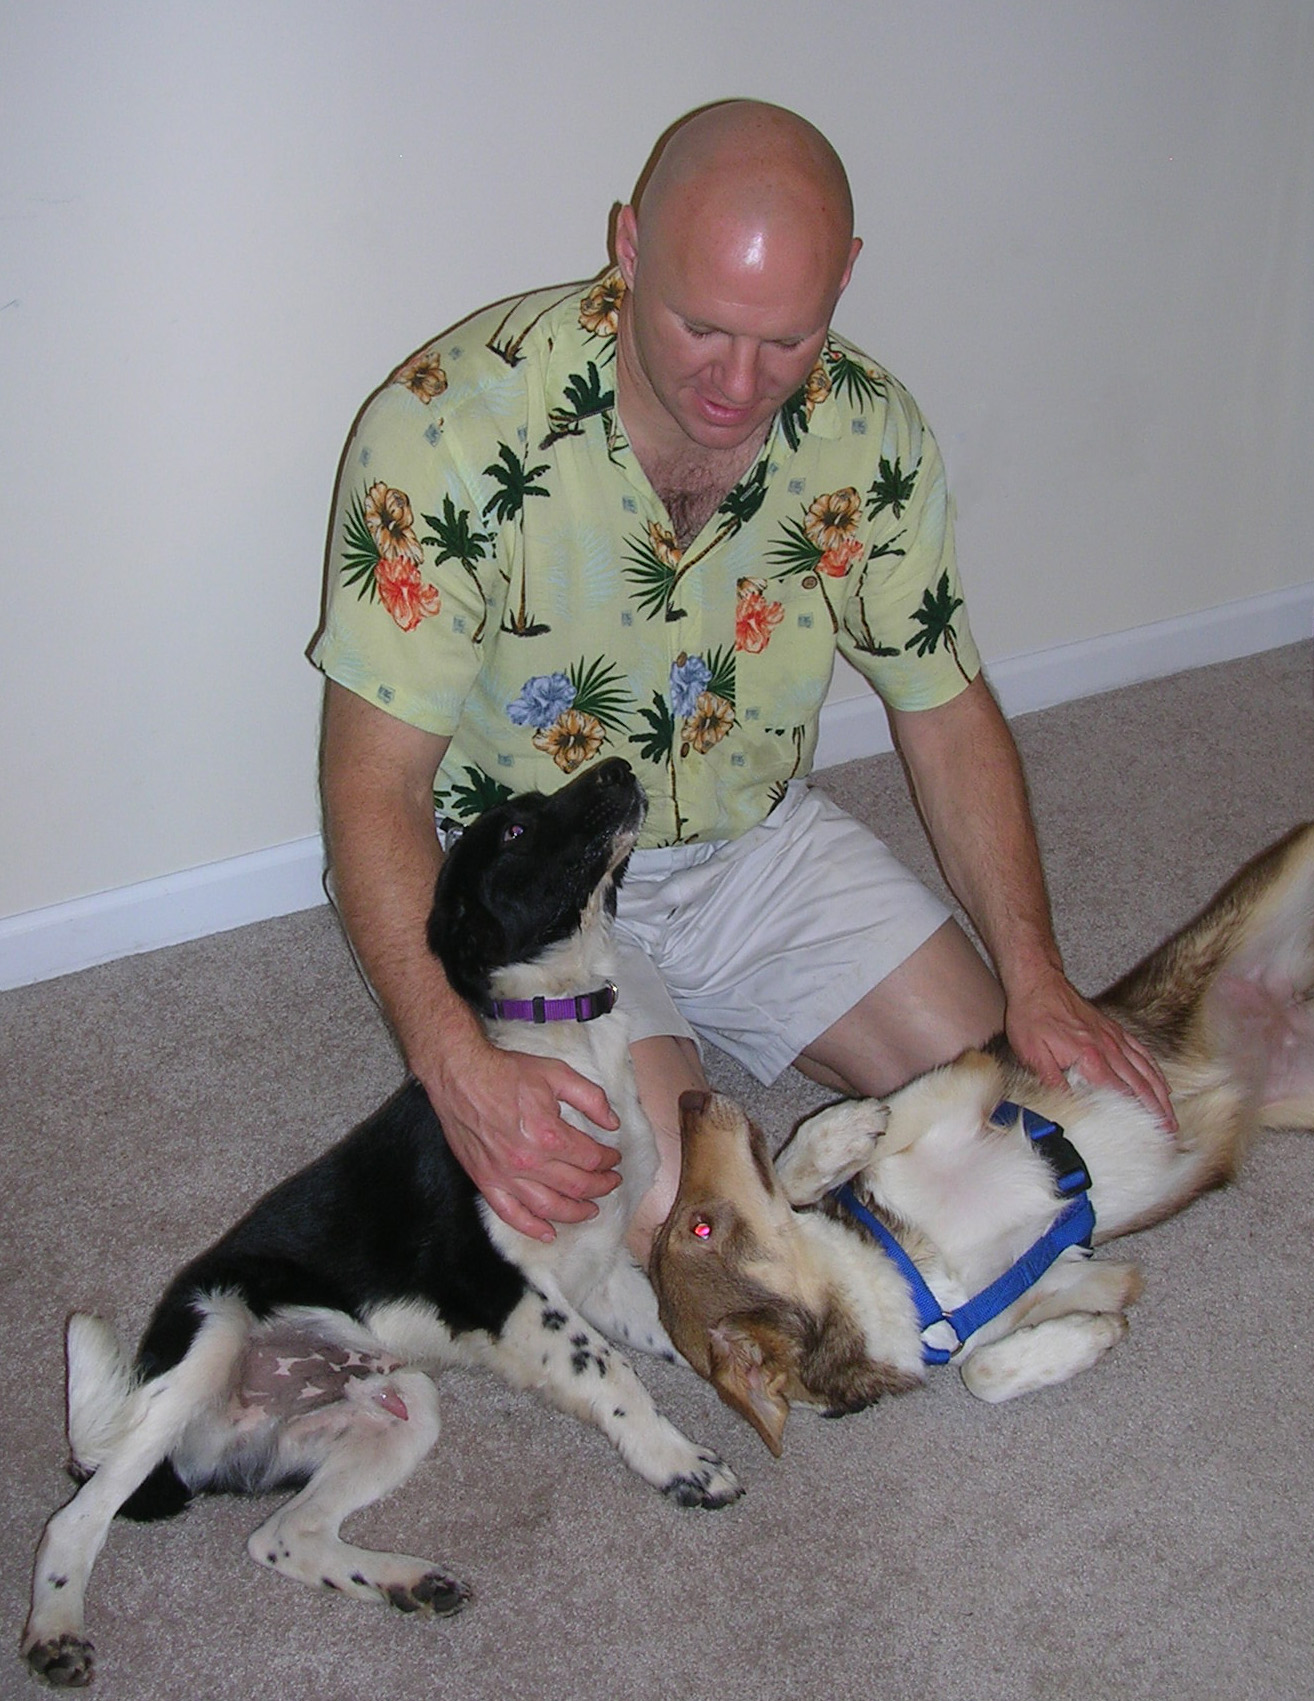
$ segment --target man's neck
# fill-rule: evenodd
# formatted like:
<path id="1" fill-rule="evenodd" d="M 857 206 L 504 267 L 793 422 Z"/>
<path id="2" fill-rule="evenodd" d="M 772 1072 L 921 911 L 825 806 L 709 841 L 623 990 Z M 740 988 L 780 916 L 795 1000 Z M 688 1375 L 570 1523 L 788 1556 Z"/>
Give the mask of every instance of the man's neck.
<path id="1" fill-rule="evenodd" d="M 617 408 L 623 432 L 647 479 L 666 510 L 678 547 L 686 549 L 720 506 L 729 492 L 755 464 L 770 425 L 756 431 L 748 441 L 724 452 L 700 446 L 682 434 L 664 434 L 659 443 L 645 437 L 625 411 L 623 387 L 618 380 Z"/>

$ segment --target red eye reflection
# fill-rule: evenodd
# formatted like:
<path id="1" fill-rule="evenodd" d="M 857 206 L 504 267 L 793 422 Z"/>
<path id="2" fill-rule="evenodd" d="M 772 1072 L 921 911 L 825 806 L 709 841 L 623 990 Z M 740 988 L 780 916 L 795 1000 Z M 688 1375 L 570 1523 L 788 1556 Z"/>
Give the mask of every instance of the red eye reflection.
<path id="1" fill-rule="evenodd" d="M 710 1237 L 712 1232 L 712 1226 L 709 1220 L 703 1215 L 697 1215 L 691 1219 L 690 1227 L 693 1235 L 704 1240 Z"/>

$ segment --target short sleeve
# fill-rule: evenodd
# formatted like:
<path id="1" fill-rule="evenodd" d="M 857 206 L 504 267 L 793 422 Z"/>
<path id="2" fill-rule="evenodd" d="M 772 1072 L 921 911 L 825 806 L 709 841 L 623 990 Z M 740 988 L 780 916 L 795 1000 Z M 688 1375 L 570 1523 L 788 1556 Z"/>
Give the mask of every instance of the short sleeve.
<path id="1" fill-rule="evenodd" d="M 866 677 L 889 705 L 899 710 L 935 707 L 957 695 L 975 676 L 981 665 L 968 623 L 955 554 L 953 515 L 942 456 L 912 397 L 890 378 L 884 431 L 870 487 L 865 493 L 864 557 L 852 568 L 837 642 L 841 653 Z"/>
<path id="2" fill-rule="evenodd" d="M 506 578 L 498 571 L 499 527 L 482 512 L 474 469 L 493 456 L 498 434 L 476 399 L 444 411 L 445 387 L 439 354 L 431 349 L 407 363 L 365 408 L 347 445 L 335 499 L 326 568 L 324 621 L 310 658 L 330 678 L 410 724 L 443 737 L 454 734 L 480 663 L 484 633 L 499 619 Z"/>

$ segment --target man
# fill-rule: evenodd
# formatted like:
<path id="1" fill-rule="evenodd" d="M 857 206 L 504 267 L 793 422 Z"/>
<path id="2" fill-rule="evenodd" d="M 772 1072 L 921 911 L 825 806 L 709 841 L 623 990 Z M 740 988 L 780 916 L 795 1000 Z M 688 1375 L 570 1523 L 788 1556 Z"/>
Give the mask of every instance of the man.
<path id="1" fill-rule="evenodd" d="M 520 1231 L 550 1239 L 552 1222 L 581 1220 L 618 1181 L 605 1093 L 561 1064 L 492 1048 L 425 948 L 423 927 L 442 853 L 434 828 L 434 798 L 456 815 L 505 790 L 549 787 L 601 753 L 628 755 L 650 792 L 650 821 L 622 892 L 623 998 L 638 1017 L 633 1052 L 641 1094 L 669 1158 L 676 1141 L 678 1093 L 704 1083 L 695 1025 L 769 1081 L 790 1060 L 827 1087 L 874 1095 L 1000 1030 L 1045 1079 L 1069 1068 L 1136 1093 L 1171 1124 L 1165 1084 L 1141 1048 L 1076 994 L 1061 970 L 1016 748 L 982 677 L 962 614 L 943 471 L 933 438 L 899 384 L 829 331 L 859 251 L 844 168 L 822 135 L 792 112 L 739 100 L 702 110 L 673 129 L 615 230 L 616 271 L 595 284 L 521 298 L 469 320 L 404 365 L 364 412 L 344 462 L 318 663 L 327 674 L 322 793 L 338 905 L 364 968 L 459 1158 L 496 1212 Z M 869 836 L 803 783 L 837 646 L 881 691 L 940 865 L 991 952 L 998 981 L 958 927 Z M 669 1204 L 674 1165 L 646 1203 L 634 1232 L 638 1252 Z M 600 1130 L 596 1140 L 562 1119 L 564 1104 Z M 683 1014 L 671 1004 L 649 958 L 676 990 Z"/>

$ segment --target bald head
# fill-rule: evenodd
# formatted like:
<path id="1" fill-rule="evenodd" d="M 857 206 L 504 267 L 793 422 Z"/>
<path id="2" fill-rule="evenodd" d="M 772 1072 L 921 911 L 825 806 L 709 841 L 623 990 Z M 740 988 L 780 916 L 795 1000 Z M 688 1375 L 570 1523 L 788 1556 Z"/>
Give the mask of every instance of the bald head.
<path id="1" fill-rule="evenodd" d="M 831 145 L 811 124 L 780 107 L 735 100 L 702 110 L 677 124 L 657 150 L 630 205 L 619 209 L 615 229 L 615 257 L 626 286 L 618 316 L 618 397 L 630 442 L 652 460 L 688 449 L 737 451 L 761 441 L 774 414 L 806 380 L 820 352 L 836 302 L 846 285 L 860 245 L 852 237 L 852 206 L 845 172 Z"/>
<path id="2" fill-rule="evenodd" d="M 847 263 L 853 231 L 852 199 L 844 166 L 830 143 L 812 124 L 782 107 L 739 99 L 706 108 L 677 124 L 656 155 L 636 202 L 637 226 L 648 243 L 727 242 L 750 262 L 754 251 L 765 264 L 770 248 L 787 245 L 804 255 L 811 265 L 838 278 Z"/>

